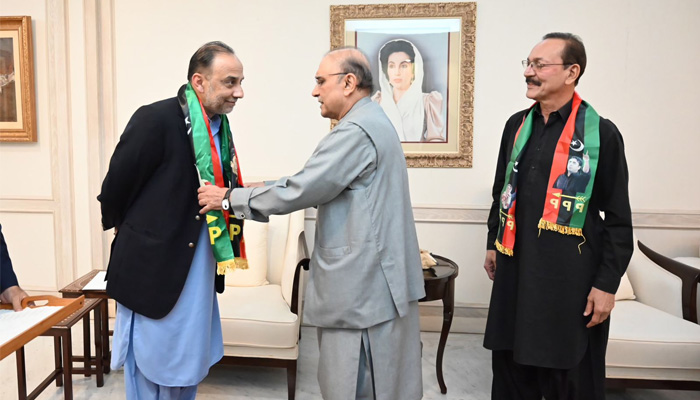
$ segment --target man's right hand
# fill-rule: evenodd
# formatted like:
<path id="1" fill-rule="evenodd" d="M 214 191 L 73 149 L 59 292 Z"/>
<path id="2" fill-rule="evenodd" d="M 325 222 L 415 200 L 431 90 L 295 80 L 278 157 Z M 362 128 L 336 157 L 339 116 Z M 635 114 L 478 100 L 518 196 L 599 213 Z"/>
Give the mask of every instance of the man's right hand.
<path id="1" fill-rule="evenodd" d="M 484 268 L 490 280 L 494 280 L 496 269 L 496 250 L 487 250 L 484 264 Z"/>

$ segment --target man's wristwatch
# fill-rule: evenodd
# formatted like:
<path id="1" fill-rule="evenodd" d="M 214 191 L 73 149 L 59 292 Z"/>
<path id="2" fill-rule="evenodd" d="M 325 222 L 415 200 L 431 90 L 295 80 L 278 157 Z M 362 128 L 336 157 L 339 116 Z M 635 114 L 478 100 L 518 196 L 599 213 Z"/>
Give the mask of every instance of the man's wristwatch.
<path id="1" fill-rule="evenodd" d="M 229 188 L 226 192 L 221 204 L 222 208 L 222 210 L 225 210 L 226 211 L 230 209 L 230 203 L 229 198 L 232 188 Z"/>

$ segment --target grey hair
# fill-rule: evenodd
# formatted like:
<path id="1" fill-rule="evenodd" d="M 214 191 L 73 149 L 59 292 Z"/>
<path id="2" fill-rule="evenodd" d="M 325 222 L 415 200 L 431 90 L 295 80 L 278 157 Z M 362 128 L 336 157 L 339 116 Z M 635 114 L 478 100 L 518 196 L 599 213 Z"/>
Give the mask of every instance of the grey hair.
<path id="1" fill-rule="evenodd" d="M 341 57 L 340 66 L 344 73 L 352 74 L 357 77 L 357 82 L 356 87 L 362 90 L 371 91 L 373 87 L 373 79 L 368 58 L 361 50 L 353 47 L 343 47 L 329 51 L 326 55 L 332 55 L 336 53 Z"/>

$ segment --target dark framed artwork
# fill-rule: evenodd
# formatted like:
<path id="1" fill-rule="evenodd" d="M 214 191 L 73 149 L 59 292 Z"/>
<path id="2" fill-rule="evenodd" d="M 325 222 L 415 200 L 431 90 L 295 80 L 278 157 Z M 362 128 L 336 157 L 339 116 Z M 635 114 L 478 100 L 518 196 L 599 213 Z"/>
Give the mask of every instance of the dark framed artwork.
<path id="1" fill-rule="evenodd" d="M 331 48 L 350 46 L 361 50 L 369 57 L 374 79 L 372 100 L 380 104 L 396 128 L 409 167 L 472 167 L 473 101 L 476 3 L 431 3 L 427 4 L 391 4 L 331 6 Z"/>
<path id="2" fill-rule="evenodd" d="M 37 142 L 34 82 L 34 69 L 31 16 L 12 16 L 10 17 L 0 17 L 0 141 L 7 142 Z"/>

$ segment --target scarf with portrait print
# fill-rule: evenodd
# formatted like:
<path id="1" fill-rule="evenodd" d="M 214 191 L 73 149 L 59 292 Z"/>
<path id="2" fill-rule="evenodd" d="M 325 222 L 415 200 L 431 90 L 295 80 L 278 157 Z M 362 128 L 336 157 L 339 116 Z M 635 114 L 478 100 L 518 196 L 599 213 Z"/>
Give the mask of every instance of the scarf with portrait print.
<path id="1" fill-rule="evenodd" d="M 543 213 L 538 225 L 538 229 L 544 229 L 570 235 L 583 236 L 582 231 L 592 190 L 599 157 L 600 144 L 599 125 L 600 118 L 596 111 L 575 92 L 571 112 L 557 143 L 549 178 Z M 512 257 L 515 243 L 516 232 L 515 213 L 517 200 L 518 166 L 532 132 L 534 119 L 532 110 L 539 103 L 535 103 L 528 111 L 515 136 L 513 148 L 506 170 L 505 182 L 501 192 L 499 210 L 499 229 L 495 244 L 499 252 Z M 576 173 L 579 185 L 565 185 L 561 183 L 572 177 L 567 171 L 567 165 L 572 157 L 585 161 L 583 166 L 579 161 L 579 167 L 588 171 Z"/>

